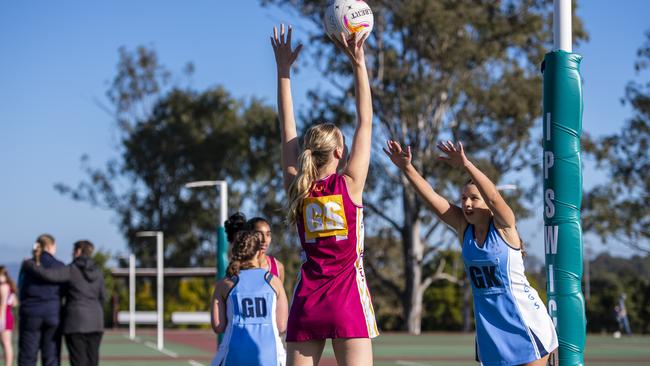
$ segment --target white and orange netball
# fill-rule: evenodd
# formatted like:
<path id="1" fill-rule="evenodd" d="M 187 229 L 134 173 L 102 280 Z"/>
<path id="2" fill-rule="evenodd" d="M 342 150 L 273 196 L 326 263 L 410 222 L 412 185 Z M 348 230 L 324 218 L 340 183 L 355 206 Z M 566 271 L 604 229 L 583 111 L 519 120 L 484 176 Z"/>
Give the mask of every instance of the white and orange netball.
<path id="1" fill-rule="evenodd" d="M 366 2 L 359 0 L 333 0 L 327 7 L 324 18 L 324 25 L 326 33 L 331 38 L 339 38 L 342 32 L 348 40 L 352 35 L 357 40 L 368 34 L 372 31 L 374 24 L 373 12 Z"/>

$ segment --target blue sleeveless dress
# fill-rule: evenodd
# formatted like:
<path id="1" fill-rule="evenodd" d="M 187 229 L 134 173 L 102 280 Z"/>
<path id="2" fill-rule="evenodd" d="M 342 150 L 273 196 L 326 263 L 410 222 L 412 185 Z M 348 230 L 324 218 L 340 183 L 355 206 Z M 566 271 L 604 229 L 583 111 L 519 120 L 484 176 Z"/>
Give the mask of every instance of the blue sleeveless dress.
<path id="1" fill-rule="evenodd" d="M 241 271 L 239 275 L 232 278 L 235 284 L 228 295 L 226 304 L 227 316 L 227 325 L 222 342 L 212 362 L 212 366 L 284 366 L 286 358 L 286 354 L 278 330 L 276 322 L 276 312 L 277 296 L 270 283 L 272 275 L 264 269 L 256 268 Z"/>
<path id="2" fill-rule="evenodd" d="M 491 221 L 485 243 L 480 247 L 475 238 L 473 225 L 468 225 L 464 233 L 462 251 L 467 276 L 471 281 L 473 295 L 476 332 L 477 361 L 486 366 L 497 365 L 520 365 L 540 359 L 558 347 L 558 341 L 554 325 L 543 303 L 535 289 L 531 287 L 525 275 L 523 259 L 520 250 L 511 248 L 502 238 Z"/>

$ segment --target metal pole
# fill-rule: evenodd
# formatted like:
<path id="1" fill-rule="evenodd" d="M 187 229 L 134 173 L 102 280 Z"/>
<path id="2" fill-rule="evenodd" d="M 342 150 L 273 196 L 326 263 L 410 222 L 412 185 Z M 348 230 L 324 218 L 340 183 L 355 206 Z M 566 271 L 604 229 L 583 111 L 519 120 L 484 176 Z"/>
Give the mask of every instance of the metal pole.
<path id="1" fill-rule="evenodd" d="M 164 346 L 163 335 L 163 318 L 164 312 L 163 293 L 164 289 L 163 280 L 164 282 L 163 273 L 164 258 L 163 247 L 163 233 L 159 231 L 156 232 L 157 250 L 157 320 L 157 346 L 158 350 L 162 350 Z"/>
<path id="2" fill-rule="evenodd" d="M 554 37 L 554 50 L 562 50 L 568 52 L 572 52 L 572 7 L 571 0 L 554 0 L 554 13 L 553 17 Z"/>
<path id="3" fill-rule="evenodd" d="M 195 181 L 184 184 L 186 188 L 213 187 L 217 187 L 218 193 L 220 198 L 219 219 L 217 227 L 217 238 L 215 244 L 215 251 L 217 271 L 216 272 L 216 279 L 217 281 L 225 277 L 226 269 L 228 263 L 227 254 L 227 242 L 225 232 L 224 224 L 227 219 L 228 209 L 228 188 L 227 181 L 223 180 L 218 180 L 216 181 Z"/>
<path id="4" fill-rule="evenodd" d="M 219 226 L 223 226 L 225 222 L 227 219 L 227 213 L 228 209 L 227 205 L 228 199 L 228 185 L 226 181 L 221 181 L 220 183 L 219 181 L 220 195 L 220 221 Z"/>
<path id="5" fill-rule="evenodd" d="M 131 340 L 135 339 L 135 309 L 136 311 L 135 296 L 136 291 L 135 288 L 135 255 L 130 253 L 129 258 L 129 337 Z"/>
<path id="6" fill-rule="evenodd" d="M 218 183 L 220 198 L 220 203 L 219 222 L 217 227 L 216 250 L 216 262 L 217 266 L 216 277 L 216 282 L 226 277 L 226 268 L 228 264 L 227 251 L 228 245 L 225 230 L 225 222 L 227 219 L 227 202 L 228 190 L 226 181 L 219 181 Z M 219 345 L 223 340 L 223 332 L 217 336 L 217 350 Z"/>
<path id="7" fill-rule="evenodd" d="M 227 216 L 228 209 L 227 205 L 228 199 L 228 188 L 227 183 L 224 179 L 219 181 L 197 181 L 186 183 L 184 187 L 188 188 L 209 187 L 216 186 L 220 197 L 220 201 L 219 220 L 216 232 L 217 236 L 215 244 L 216 270 L 215 280 L 218 281 L 225 277 L 226 272 L 226 268 L 228 264 L 227 251 L 227 240 L 224 227 Z M 219 334 L 218 338 L 218 342 L 222 342 L 223 334 Z"/>
<path id="8" fill-rule="evenodd" d="M 217 251 L 217 270 L 216 279 L 217 281 L 224 278 L 226 273 L 226 268 L 228 263 L 227 256 L 227 243 L 225 239 L 225 222 L 227 218 L 228 207 L 227 209 L 228 187 L 226 181 L 219 181 L 218 184 L 220 196 L 220 220 L 218 224 Z"/>

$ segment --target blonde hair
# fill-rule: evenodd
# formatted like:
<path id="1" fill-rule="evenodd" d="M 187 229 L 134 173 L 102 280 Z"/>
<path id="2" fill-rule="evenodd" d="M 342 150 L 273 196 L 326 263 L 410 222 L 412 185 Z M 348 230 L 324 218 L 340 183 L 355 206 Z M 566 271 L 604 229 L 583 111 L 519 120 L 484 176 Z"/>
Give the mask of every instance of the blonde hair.
<path id="1" fill-rule="evenodd" d="M 227 269 L 227 276 L 233 276 L 238 275 L 241 270 L 244 269 L 254 268 L 254 266 L 249 263 L 258 253 L 261 247 L 261 241 L 258 235 L 252 231 L 241 231 L 236 234 L 234 242 L 232 244 L 231 256 L 229 265 Z"/>
<path id="2" fill-rule="evenodd" d="M 53 236 L 48 234 L 42 234 L 37 238 L 32 251 L 34 261 L 38 264 L 40 264 L 40 258 L 42 253 L 47 246 L 55 245 L 55 240 Z"/>
<path id="3" fill-rule="evenodd" d="M 295 224 L 299 215 L 302 205 L 303 200 L 308 197 L 313 183 L 317 178 L 319 169 L 326 165 L 330 160 L 332 151 L 338 148 L 343 147 L 342 142 L 343 136 L 338 127 L 330 123 L 323 123 L 310 127 L 305 134 L 303 141 L 303 150 L 298 158 L 297 174 L 290 186 L 288 192 L 288 198 L 286 206 L 287 212 L 287 221 L 291 224 Z"/>

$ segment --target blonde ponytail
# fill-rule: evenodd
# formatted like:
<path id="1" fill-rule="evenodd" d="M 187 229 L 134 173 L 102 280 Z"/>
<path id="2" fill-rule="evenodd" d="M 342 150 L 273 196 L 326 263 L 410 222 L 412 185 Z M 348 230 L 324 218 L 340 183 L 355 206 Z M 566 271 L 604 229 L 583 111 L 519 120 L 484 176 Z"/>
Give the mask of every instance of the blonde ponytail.
<path id="1" fill-rule="evenodd" d="M 524 258 L 527 256 L 526 245 L 524 241 L 519 236 L 520 244 L 520 251 L 523 259 Z"/>
<path id="2" fill-rule="evenodd" d="M 300 155 L 298 159 L 298 174 L 290 185 L 288 193 L 287 211 L 288 209 L 287 221 L 291 224 L 295 224 L 297 216 L 298 216 L 301 209 L 302 202 L 309 194 L 312 183 L 317 179 L 318 170 L 315 163 L 310 149 L 305 149 Z"/>
<path id="3" fill-rule="evenodd" d="M 33 247 L 33 251 L 32 252 L 35 263 L 40 265 L 40 258 L 47 245 L 48 246 L 54 245 L 55 241 L 54 236 L 47 234 L 42 234 L 37 238 L 35 243 Z"/>
<path id="4" fill-rule="evenodd" d="M 36 264 L 39 265 L 40 265 L 40 258 L 43 251 L 42 247 L 38 244 L 40 243 L 35 243 L 33 247 L 32 254 L 33 259 Z"/>
<path id="5" fill-rule="evenodd" d="M 304 137 L 303 146 L 304 149 L 298 157 L 298 173 L 290 185 L 287 193 L 288 199 L 285 207 L 287 211 L 287 222 L 291 224 L 295 224 L 302 208 L 302 203 L 304 199 L 308 197 L 313 183 L 318 177 L 319 169 L 329 163 L 333 152 L 337 148 L 343 148 L 343 137 L 341 132 L 334 124 L 328 123 L 324 123 L 313 126 L 307 130 Z"/>

